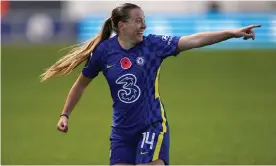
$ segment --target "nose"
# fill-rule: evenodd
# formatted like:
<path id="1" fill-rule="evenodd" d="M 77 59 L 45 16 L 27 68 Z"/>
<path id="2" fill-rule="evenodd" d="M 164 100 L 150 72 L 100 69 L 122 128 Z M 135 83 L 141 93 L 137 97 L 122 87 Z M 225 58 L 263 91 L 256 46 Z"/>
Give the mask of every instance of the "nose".
<path id="1" fill-rule="evenodd" d="M 145 22 L 143 22 L 141 26 L 142 29 L 146 29 L 146 27 L 147 27 Z"/>

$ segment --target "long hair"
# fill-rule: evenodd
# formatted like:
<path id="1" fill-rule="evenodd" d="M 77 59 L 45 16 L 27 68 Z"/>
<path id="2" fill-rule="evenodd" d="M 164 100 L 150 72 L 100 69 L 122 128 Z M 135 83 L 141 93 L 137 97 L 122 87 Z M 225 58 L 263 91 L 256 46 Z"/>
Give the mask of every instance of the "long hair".
<path id="1" fill-rule="evenodd" d="M 42 82 L 50 78 L 57 76 L 62 76 L 70 74 L 70 73 L 84 61 L 86 60 L 93 51 L 99 44 L 105 40 L 109 39 L 113 31 L 114 31 L 119 34 L 118 29 L 118 23 L 121 21 L 127 21 L 125 20 L 129 18 L 129 12 L 131 9 L 140 8 L 140 7 L 134 4 L 129 3 L 125 3 L 113 9 L 111 17 L 106 20 L 103 25 L 101 32 L 91 39 L 83 44 L 74 47 L 64 56 L 60 58 L 57 62 L 47 69 L 46 68 L 45 72 L 40 75 L 41 79 L 41 83 Z"/>

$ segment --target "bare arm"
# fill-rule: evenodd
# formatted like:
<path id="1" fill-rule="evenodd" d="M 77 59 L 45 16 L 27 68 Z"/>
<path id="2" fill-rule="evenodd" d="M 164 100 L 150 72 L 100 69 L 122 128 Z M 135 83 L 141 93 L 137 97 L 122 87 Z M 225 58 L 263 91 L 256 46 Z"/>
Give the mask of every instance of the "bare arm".
<path id="1" fill-rule="evenodd" d="M 227 40 L 236 37 L 234 38 L 244 37 L 245 41 L 246 40 L 250 38 L 255 39 L 255 34 L 253 30 L 251 29 L 258 27 L 260 27 L 260 25 L 252 25 L 250 26 L 238 29 L 231 30 L 227 30 L 214 32 L 203 32 L 195 34 L 188 36 L 184 36 L 180 38 L 180 40 L 178 44 L 178 51 L 181 51 L 188 50 L 193 48 L 197 48 L 205 46 L 210 45 Z"/>
<path id="2" fill-rule="evenodd" d="M 75 107 L 80 99 L 84 91 L 87 86 L 91 81 L 93 79 L 90 79 L 86 77 L 81 74 L 76 81 L 69 92 L 63 109 L 62 114 L 65 114 L 69 116 L 72 111 Z"/>

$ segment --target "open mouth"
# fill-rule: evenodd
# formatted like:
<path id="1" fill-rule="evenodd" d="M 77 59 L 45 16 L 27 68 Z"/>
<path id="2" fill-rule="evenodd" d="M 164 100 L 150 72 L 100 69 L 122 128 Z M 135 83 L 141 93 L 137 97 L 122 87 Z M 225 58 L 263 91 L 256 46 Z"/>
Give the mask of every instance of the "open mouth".
<path id="1" fill-rule="evenodd" d="M 139 32 L 136 34 L 143 36 L 143 32 Z"/>

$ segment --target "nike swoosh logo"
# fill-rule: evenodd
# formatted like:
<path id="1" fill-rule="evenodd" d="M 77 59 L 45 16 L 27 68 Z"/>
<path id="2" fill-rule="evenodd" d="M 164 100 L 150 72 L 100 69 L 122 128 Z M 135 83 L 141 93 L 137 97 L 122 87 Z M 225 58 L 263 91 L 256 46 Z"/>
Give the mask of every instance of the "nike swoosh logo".
<path id="1" fill-rule="evenodd" d="M 107 70 L 108 69 L 114 66 L 115 65 L 106 65 Z"/>
<path id="2" fill-rule="evenodd" d="M 141 152 L 140 154 L 144 155 L 145 154 L 150 153 L 148 152 Z"/>

